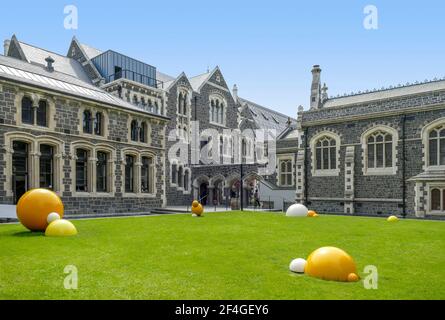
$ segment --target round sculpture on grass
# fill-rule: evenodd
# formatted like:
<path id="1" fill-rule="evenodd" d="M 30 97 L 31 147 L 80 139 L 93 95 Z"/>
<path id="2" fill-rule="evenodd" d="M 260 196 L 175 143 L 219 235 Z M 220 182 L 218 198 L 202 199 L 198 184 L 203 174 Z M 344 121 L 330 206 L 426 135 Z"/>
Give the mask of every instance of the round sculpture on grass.
<path id="1" fill-rule="evenodd" d="M 311 276 L 326 280 L 341 281 L 347 282 L 358 281 L 358 277 L 355 263 L 351 256 L 341 249 L 334 247 L 321 247 L 311 253 L 307 260 L 307 263 L 305 269 L 305 273 Z"/>
<path id="2" fill-rule="evenodd" d="M 297 273 L 304 273 L 306 264 L 307 262 L 306 260 L 301 258 L 297 258 L 297 259 L 292 260 L 289 266 L 290 271 Z"/>
<path id="3" fill-rule="evenodd" d="M 53 212 L 49 214 L 48 213 L 47 220 L 48 225 L 52 222 L 56 220 L 59 220 L 60 219 L 60 215 L 58 213 L 54 212 Z"/>
<path id="4" fill-rule="evenodd" d="M 200 217 L 203 213 L 204 209 L 202 205 L 196 200 L 195 199 L 192 203 L 192 209 L 191 207 L 192 215 L 196 215 L 196 217 Z"/>
<path id="5" fill-rule="evenodd" d="M 293 204 L 288 208 L 286 212 L 286 216 L 293 217 L 305 217 L 308 215 L 308 211 L 307 207 L 301 204 Z"/>
<path id="6" fill-rule="evenodd" d="M 57 219 L 50 223 L 46 229 L 45 234 L 45 236 L 63 237 L 68 236 L 73 236 L 77 234 L 77 230 L 73 224 L 69 221 L 64 219 Z"/>
<path id="7" fill-rule="evenodd" d="M 397 222 L 399 220 L 397 216 L 392 215 L 388 217 L 387 220 L 389 222 Z"/>
<path id="8" fill-rule="evenodd" d="M 60 218 L 63 217 L 64 211 L 64 206 L 59 196 L 51 190 L 38 188 L 30 190 L 21 196 L 17 204 L 16 213 L 19 220 L 25 227 L 32 231 L 44 231 L 48 225 L 48 215 L 51 213 L 57 213 Z"/>
<path id="9" fill-rule="evenodd" d="M 317 211 L 311 210 L 309 210 L 307 216 L 310 217 L 316 217 L 319 215 L 315 212 Z"/>

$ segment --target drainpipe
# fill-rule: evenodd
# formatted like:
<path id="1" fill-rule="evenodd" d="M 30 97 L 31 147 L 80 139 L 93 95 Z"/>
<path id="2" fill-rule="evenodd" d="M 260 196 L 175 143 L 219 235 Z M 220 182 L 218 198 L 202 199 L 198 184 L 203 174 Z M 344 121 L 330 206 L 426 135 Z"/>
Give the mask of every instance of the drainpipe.
<path id="1" fill-rule="evenodd" d="M 197 97 L 195 94 L 194 101 L 194 121 L 198 120 L 197 119 Z"/>
<path id="2" fill-rule="evenodd" d="M 308 178 L 308 154 L 307 156 L 308 150 L 308 128 L 307 126 L 304 130 L 305 142 L 304 146 L 305 150 L 304 157 L 304 174 L 305 186 L 304 191 L 305 205 L 307 205 L 308 201 L 308 185 L 309 187 Z"/>
<path id="3" fill-rule="evenodd" d="M 406 115 L 402 115 L 402 119 L 401 117 L 402 123 L 402 202 L 402 215 L 404 219 L 406 216 Z"/>

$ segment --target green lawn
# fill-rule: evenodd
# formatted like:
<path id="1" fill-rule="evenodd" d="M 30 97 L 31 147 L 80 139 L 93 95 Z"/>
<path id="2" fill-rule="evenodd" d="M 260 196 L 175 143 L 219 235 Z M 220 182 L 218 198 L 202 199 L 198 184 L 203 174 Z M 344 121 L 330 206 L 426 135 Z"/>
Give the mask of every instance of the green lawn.
<path id="1" fill-rule="evenodd" d="M 111 219 L 73 220 L 79 232 L 78 236 L 70 238 L 50 238 L 38 233 L 30 233 L 20 225 L 0 225 L 0 299 L 445 299 L 445 222 L 402 220 L 396 223 L 389 223 L 384 219 L 359 217 L 321 216 L 317 218 L 289 218 L 277 213 L 230 212 L 207 214 L 202 218 L 193 218 L 189 215 L 173 215 Z M 353 256 L 361 276 L 366 265 L 376 265 L 379 273 L 378 290 L 365 290 L 362 281 L 351 283 L 330 282 L 292 273 L 287 269 L 291 259 L 301 257 L 306 258 L 316 248 L 327 245 L 340 247 Z M 74 265 L 78 268 L 79 286 L 77 290 L 65 290 L 62 284 L 66 275 L 63 271 L 66 265 Z"/>

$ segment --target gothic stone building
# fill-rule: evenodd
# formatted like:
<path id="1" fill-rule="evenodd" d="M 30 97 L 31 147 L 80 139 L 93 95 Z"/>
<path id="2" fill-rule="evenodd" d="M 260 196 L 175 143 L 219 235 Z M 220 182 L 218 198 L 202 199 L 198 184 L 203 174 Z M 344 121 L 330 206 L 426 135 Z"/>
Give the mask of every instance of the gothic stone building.
<path id="1" fill-rule="evenodd" d="M 383 90 L 368 91 L 342 97 L 328 98 L 326 85 L 321 86 L 320 78 L 321 68 L 314 65 L 311 91 L 310 110 L 299 109 L 297 123 L 300 139 L 296 162 L 296 197 L 298 202 L 302 202 L 322 212 L 334 212 L 350 214 L 397 214 L 421 217 L 445 214 L 445 79 L 393 87 Z"/>
<path id="2" fill-rule="evenodd" d="M 105 85 L 107 81 L 98 76 L 92 64 L 77 60 L 73 57 L 60 55 L 20 42 L 14 36 L 5 43 L 5 55 L 0 58 L 0 204 L 14 204 L 25 191 L 39 187 L 52 189 L 61 196 L 65 206 L 66 213 L 75 214 L 146 212 L 151 208 L 165 205 L 165 130 L 168 119 L 159 104 L 158 110 L 138 107 L 107 92 Z M 154 100 L 161 105 L 163 96 L 153 83 L 149 83 Z M 69 53 L 78 54 L 74 49 Z M 74 38 L 72 46 L 78 42 Z M 135 61 L 128 60 L 129 65 Z"/>

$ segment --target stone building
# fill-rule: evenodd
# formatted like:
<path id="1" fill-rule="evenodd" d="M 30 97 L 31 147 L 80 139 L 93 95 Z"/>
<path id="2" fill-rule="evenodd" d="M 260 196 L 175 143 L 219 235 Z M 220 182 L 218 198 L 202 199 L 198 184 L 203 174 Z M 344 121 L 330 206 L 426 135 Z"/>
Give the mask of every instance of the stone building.
<path id="1" fill-rule="evenodd" d="M 0 204 L 13 204 L 29 189 L 39 187 L 52 189 L 62 197 L 67 213 L 78 214 L 146 212 L 153 208 L 165 205 L 165 131 L 168 120 L 161 106 L 157 110 L 136 105 L 107 92 L 108 86 L 120 84 L 103 78 L 89 61 L 82 61 L 81 56 L 86 50 L 74 47 L 78 41 L 74 39 L 68 56 L 60 55 L 19 41 L 15 36 L 5 42 L 5 55 L 0 58 Z M 156 83 L 152 82 L 150 88 L 144 88 L 160 104 L 164 103 L 161 91 L 156 88 Z M 122 85 L 124 93 L 128 83 Z"/>
<path id="2" fill-rule="evenodd" d="M 319 66 L 314 66 L 311 90 L 310 111 L 299 110 L 297 124 L 300 135 L 296 166 L 296 197 L 298 202 L 302 202 L 321 212 L 355 214 L 397 214 L 421 217 L 445 214 L 445 79 L 396 86 L 380 90 L 375 90 L 337 97 L 328 97 L 326 84 L 322 86 L 320 78 L 321 70 Z"/>

